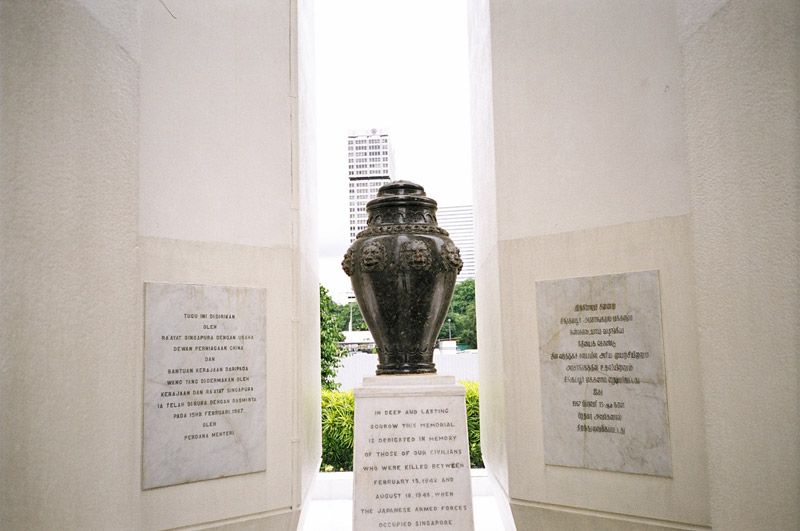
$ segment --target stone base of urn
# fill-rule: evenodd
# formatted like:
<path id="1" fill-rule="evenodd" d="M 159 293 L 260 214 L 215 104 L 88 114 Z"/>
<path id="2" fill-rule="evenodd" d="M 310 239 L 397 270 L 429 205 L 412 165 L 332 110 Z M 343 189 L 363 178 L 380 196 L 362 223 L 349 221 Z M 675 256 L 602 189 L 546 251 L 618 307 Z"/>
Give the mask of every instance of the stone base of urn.
<path id="1" fill-rule="evenodd" d="M 470 465 L 464 387 L 456 382 L 453 376 L 420 374 L 365 377 L 362 387 L 355 389 L 354 464 L 354 531 L 415 528 L 457 531 L 474 529 L 472 503 Z"/>

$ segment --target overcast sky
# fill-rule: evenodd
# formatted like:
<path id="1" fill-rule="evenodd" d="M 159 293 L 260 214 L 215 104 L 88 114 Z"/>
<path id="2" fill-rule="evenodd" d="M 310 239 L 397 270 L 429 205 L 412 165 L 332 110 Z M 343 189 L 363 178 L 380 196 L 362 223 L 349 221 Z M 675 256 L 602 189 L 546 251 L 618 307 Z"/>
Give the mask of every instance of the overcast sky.
<path id="1" fill-rule="evenodd" d="M 316 45 L 318 194 L 320 201 L 320 280 L 338 302 L 345 302 L 350 280 L 341 270 L 340 262 L 349 244 L 349 218 L 346 138 L 350 130 L 380 128 L 388 130 L 395 155 L 396 178 L 418 182 L 441 206 L 472 205 L 470 145 L 466 3 L 461 0 L 317 0 L 316 5 Z"/>

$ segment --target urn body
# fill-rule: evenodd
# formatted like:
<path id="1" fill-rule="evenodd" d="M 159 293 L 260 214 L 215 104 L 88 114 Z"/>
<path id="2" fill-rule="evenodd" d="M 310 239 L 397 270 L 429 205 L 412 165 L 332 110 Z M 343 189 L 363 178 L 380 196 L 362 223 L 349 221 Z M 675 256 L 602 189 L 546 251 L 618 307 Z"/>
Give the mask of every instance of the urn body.
<path id="1" fill-rule="evenodd" d="M 433 351 L 438 334 L 446 317 L 457 277 L 462 265 L 459 251 L 445 230 L 438 227 L 436 220 L 436 201 L 426 196 L 421 186 L 405 181 L 396 181 L 381 187 L 376 198 L 367 204 L 368 221 L 366 230 L 362 231 L 347 252 L 342 264 L 351 281 L 360 309 L 376 343 L 379 359 L 377 374 L 401 374 L 434 373 Z"/>

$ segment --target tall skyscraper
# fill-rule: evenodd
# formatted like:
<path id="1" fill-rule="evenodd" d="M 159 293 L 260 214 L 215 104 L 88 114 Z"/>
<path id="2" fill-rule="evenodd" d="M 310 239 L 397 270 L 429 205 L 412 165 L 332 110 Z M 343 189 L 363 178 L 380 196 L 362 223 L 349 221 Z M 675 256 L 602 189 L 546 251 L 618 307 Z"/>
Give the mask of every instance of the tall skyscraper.
<path id="1" fill-rule="evenodd" d="M 360 231 L 365 229 L 367 225 L 366 203 L 375 197 L 379 188 L 392 180 L 394 173 L 394 164 L 392 150 L 388 134 L 385 130 L 377 129 L 352 131 L 348 136 L 349 215 L 350 243 L 354 241 Z"/>
<path id="2" fill-rule="evenodd" d="M 457 276 L 457 283 L 475 276 L 474 220 L 473 206 L 461 206 L 439 207 L 437 213 L 438 225 L 448 231 L 452 240 L 460 250 L 463 266 L 461 273 Z"/>

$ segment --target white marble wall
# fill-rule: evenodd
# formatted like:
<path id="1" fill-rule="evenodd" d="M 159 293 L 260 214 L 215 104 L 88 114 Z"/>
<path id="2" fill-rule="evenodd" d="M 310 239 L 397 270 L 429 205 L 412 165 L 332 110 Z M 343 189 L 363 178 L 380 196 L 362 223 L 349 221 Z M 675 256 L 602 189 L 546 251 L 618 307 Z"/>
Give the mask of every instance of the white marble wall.
<path id="1" fill-rule="evenodd" d="M 470 8 L 477 249 L 478 326 L 481 345 L 482 436 L 485 462 L 510 499 L 518 528 L 709 526 L 733 529 L 798 527 L 797 488 L 796 423 L 784 422 L 797 414 L 797 308 L 782 302 L 797 299 L 797 194 L 796 121 L 786 120 L 797 106 L 797 60 L 797 6 L 787 1 L 764 6 L 737 1 L 708 3 L 611 1 L 593 3 L 511 2 L 491 3 L 474 0 Z M 660 271 L 666 390 L 672 460 L 672 477 L 655 477 L 545 465 L 543 420 L 536 407 L 542 398 L 538 360 L 530 345 L 536 343 L 535 281 L 613 274 L 652 269 Z"/>
<path id="2" fill-rule="evenodd" d="M 66 0 L 62 2 L 4 2 L 0 8 L 0 62 L 2 66 L 2 257 L 0 283 L 2 291 L 2 455 L 0 528 L 158 529 L 208 524 L 292 529 L 320 459 L 317 285 L 314 226 L 316 222 L 313 161 L 299 139 L 313 147 L 313 113 L 308 33 L 313 15 L 310 3 L 287 3 L 145 2 Z M 265 408 L 266 471 L 142 491 L 144 282 L 254 287 L 266 291 Z"/>
<path id="3" fill-rule="evenodd" d="M 685 41 L 683 48 L 688 150 L 691 181 L 693 272 L 696 288 L 698 335 L 703 384 L 710 475 L 712 524 L 718 529 L 800 529 L 800 429 L 800 358 L 797 353 L 800 342 L 800 278 L 797 273 L 800 260 L 800 159 L 798 155 L 800 92 L 797 73 L 800 62 L 800 3 L 788 0 L 760 4 L 739 0 L 731 0 Z"/>

